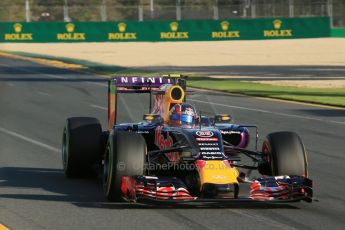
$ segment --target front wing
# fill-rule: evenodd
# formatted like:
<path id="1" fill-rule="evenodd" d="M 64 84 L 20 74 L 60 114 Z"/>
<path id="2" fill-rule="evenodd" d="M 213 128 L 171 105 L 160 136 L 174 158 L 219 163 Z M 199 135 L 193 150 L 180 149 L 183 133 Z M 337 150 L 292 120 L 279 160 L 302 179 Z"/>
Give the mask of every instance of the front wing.
<path id="1" fill-rule="evenodd" d="M 287 202 L 303 200 L 311 203 L 313 197 L 312 182 L 310 179 L 300 176 L 284 176 L 260 178 L 250 181 L 250 190 L 248 195 L 244 197 L 234 198 L 234 196 L 229 196 L 225 195 L 214 197 L 214 199 L 207 197 L 207 199 L 201 195 L 202 196 L 193 196 L 188 190 L 184 182 L 178 178 L 172 177 L 137 176 L 124 176 L 122 179 L 121 190 L 123 198 L 128 201 L 138 201 L 146 199 L 161 201 L 197 201 L 219 200 L 248 201 L 252 200 L 257 201 L 282 202 Z"/>

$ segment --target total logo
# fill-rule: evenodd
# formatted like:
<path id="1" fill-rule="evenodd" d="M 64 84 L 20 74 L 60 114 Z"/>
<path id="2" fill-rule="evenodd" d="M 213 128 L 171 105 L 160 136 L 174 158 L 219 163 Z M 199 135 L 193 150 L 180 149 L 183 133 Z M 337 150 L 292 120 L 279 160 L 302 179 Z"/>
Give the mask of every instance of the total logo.
<path id="1" fill-rule="evenodd" d="M 202 137 L 211 137 L 215 134 L 211 131 L 197 131 L 196 134 L 197 136 Z"/>
<path id="2" fill-rule="evenodd" d="M 76 25 L 72 23 L 69 23 L 65 25 L 65 28 L 67 33 L 58 33 L 57 36 L 57 40 L 70 41 L 86 40 L 86 34 L 84 33 L 78 33 L 74 32 L 76 27 Z"/>

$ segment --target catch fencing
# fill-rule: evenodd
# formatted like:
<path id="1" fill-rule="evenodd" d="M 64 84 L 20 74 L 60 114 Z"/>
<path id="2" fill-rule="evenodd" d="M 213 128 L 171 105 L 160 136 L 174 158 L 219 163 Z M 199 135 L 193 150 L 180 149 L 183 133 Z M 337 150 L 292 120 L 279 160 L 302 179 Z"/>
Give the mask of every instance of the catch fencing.
<path id="1" fill-rule="evenodd" d="M 273 18 L 282 17 L 286 18 L 305 17 L 320 17 L 327 16 L 331 18 L 331 26 L 338 27 L 345 27 L 345 0 L 48 0 L 0 0 L 0 21 L 5 21 L 9 22 L 18 21 L 34 22 L 39 21 L 62 21 L 67 22 L 92 21 L 137 21 L 160 20 L 186 20 L 203 19 L 220 20 L 224 19 Z"/>

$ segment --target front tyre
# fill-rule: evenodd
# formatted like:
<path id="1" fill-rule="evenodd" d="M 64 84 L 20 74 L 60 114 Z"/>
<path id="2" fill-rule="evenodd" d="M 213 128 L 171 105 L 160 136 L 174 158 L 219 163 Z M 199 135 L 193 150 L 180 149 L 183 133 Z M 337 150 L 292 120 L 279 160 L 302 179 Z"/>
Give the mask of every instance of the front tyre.
<path id="1" fill-rule="evenodd" d="M 145 140 L 141 134 L 130 132 L 115 132 L 115 134 L 109 136 L 109 138 L 105 153 L 103 171 L 103 186 L 105 195 L 110 202 L 123 201 L 121 188 L 122 178 L 124 176 L 144 175 L 144 168 L 146 160 L 147 148 Z"/>
<path id="2" fill-rule="evenodd" d="M 290 132 L 276 132 L 268 135 L 263 143 L 262 150 L 264 161 L 265 163 L 259 165 L 259 171 L 261 174 L 273 176 L 286 175 L 291 175 L 308 176 L 308 170 L 307 157 L 304 145 L 300 137 L 296 133 Z"/>

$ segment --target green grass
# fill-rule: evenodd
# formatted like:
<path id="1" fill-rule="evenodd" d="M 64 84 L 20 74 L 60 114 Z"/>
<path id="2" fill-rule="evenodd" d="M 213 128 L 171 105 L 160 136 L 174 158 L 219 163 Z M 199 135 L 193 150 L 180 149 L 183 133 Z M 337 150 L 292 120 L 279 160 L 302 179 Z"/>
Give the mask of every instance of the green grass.
<path id="1" fill-rule="evenodd" d="M 274 98 L 288 100 L 318 104 L 345 107 L 345 88 L 327 88 L 323 89 L 280 86 L 275 86 L 267 84 L 244 82 L 233 80 L 208 78 L 210 77 L 191 76 L 188 81 L 188 86 L 198 88 L 215 90 L 233 93 L 264 97 Z M 99 73 L 107 75 L 121 74 L 126 75 L 147 75 L 160 74 L 156 72 L 139 70 L 126 68 L 114 65 L 107 65 L 83 60 L 35 54 L 22 52 L 6 52 L 9 53 L 29 57 L 49 59 L 50 60 L 56 60 L 68 63 L 81 65 L 85 67 L 84 71 L 95 73 Z"/>
<path id="2" fill-rule="evenodd" d="M 194 77 L 189 80 L 188 85 L 197 88 L 217 90 L 227 92 L 256 96 L 274 98 L 280 99 L 297 101 L 336 106 L 345 107 L 345 88 L 320 89 L 312 88 L 289 87 L 287 86 L 275 86 L 267 84 L 256 83 L 248 82 L 243 82 L 234 80 L 220 79 L 215 79 Z"/>

